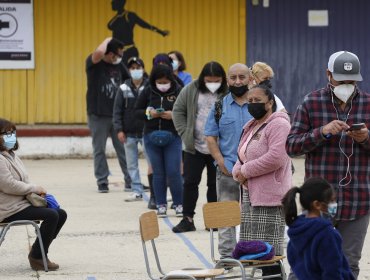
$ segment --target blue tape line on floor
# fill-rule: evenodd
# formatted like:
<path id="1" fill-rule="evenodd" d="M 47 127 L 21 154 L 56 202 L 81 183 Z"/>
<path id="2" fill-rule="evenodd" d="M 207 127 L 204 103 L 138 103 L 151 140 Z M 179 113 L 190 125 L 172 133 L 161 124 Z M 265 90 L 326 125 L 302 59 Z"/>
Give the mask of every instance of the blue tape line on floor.
<path id="1" fill-rule="evenodd" d="M 194 245 L 184 234 L 180 233 L 176 233 L 189 249 L 190 251 L 194 253 L 199 260 L 208 268 L 213 268 L 214 266 L 205 258 L 201 252 L 197 250 L 197 249 Z M 168 218 L 164 218 L 163 220 L 171 230 L 174 226 L 170 221 Z M 149 198 L 144 192 L 143 197 L 146 202 L 148 202 Z"/>
<path id="2" fill-rule="evenodd" d="M 197 249 L 193 244 L 184 234 L 180 233 L 176 233 L 177 236 L 180 237 L 185 244 L 190 250 L 190 251 L 194 253 L 197 257 L 203 264 L 205 266 L 208 268 L 213 268 L 213 265 L 203 256 L 201 252 L 197 250 Z M 163 218 L 164 221 L 171 230 L 174 226 L 170 221 L 168 218 Z"/>

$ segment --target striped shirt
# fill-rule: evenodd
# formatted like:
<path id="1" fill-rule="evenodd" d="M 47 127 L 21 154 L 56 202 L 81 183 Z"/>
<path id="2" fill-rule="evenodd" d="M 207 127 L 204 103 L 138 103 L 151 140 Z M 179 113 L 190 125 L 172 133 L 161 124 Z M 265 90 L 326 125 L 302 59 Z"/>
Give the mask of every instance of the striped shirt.
<path id="1" fill-rule="evenodd" d="M 290 133 L 288 136 L 286 144 L 287 153 L 291 156 L 297 156 L 305 154 L 305 179 L 312 177 L 321 177 L 325 179 L 335 188 L 338 202 L 337 220 L 353 220 L 369 213 L 370 199 L 370 139 L 363 143 L 358 143 L 353 140 L 343 132 L 326 139 L 322 134 L 322 127 L 332 121 L 338 119 L 345 122 L 349 125 L 356 123 L 365 123 L 368 128 L 370 128 L 370 94 L 362 92 L 356 87 L 352 100 L 348 101 L 344 110 L 340 108 L 339 103 L 334 96 L 328 85 L 327 87 L 311 93 L 305 96 L 303 103 L 298 107 L 294 117 Z M 346 175 L 348 161 L 346 157 L 349 157 L 349 169 L 351 176 Z"/>

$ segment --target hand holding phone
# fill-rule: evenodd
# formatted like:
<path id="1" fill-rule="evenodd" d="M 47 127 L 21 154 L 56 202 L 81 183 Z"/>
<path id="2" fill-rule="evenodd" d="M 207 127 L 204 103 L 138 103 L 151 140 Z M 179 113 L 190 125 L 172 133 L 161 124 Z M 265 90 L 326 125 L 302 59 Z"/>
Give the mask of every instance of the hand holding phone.
<path id="1" fill-rule="evenodd" d="M 348 130 L 349 131 L 361 130 L 361 129 L 365 127 L 365 124 L 363 123 L 355 123 L 357 124 L 352 124 Z"/>
<path id="2" fill-rule="evenodd" d="M 155 109 L 157 113 L 163 113 L 165 111 L 164 108 L 157 108 Z"/>

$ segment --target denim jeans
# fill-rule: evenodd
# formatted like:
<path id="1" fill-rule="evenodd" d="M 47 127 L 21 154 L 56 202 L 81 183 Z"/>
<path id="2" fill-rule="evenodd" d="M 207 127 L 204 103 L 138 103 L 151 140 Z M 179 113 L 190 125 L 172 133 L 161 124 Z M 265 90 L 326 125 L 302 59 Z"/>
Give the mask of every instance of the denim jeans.
<path id="1" fill-rule="evenodd" d="M 218 201 L 239 201 L 240 197 L 240 190 L 239 183 L 232 178 L 234 177 L 224 175 L 218 168 L 217 171 L 217 178 L 216 182 L 217 196 Z M 236 245 L 236 232 L 235 227 L 229 227 L 227 228 L 220 228 L 218 231 L 219 242 L 218 247 L 219 253 L 221 258 L 227 258 L 232 257 L 232 252 Z"/>
<path id="2" fill-rule="evenodd" d="M 126 187 L 130 187 L 131 183 L 131 179 L 128 172 L 126 160 L 125 151 L 122 143 L 118 140 L 117 133 L 114 131 L 113 126 L 112 117 L 103 117 L 94 115 L 90 114 L 92 115 L 88 115 L 88 126 L 90 130 L 92 138 L 93 153 L 94 159 L 94 172 L 98 185 L 104 183 L 108 183 L 108 177 L 110 173 L 106 157 L 106 143 L 109 136 L 111 137 L 113 145 L 115 149 L 121 169 L 123 174 Z"/>
<path id="3" fill-rule="evenodd" d="M 124 146 L 126 157 L 127 167 L 131 180 L 131 186 L 132 192 L 134 192 L 137 194 L 142 194 L 143 192 L 143 186 L 141 182 L 141 180 L 138 161 L 139 159 L 139 152 L 138 147 L 139 143 L 143 148 L 142 142 L 142 138 L 137 137 L 133 137 L 127 136 L 126 141 L 124 144 Z"/>
<path id="4" fill-rule="evenodd" d="M 146 151 L 153 170 L 153 187 L 157 205 L 167 205 L 166 195 L 167 191 L 167 180 L 169 185 L 174 205 L 182 205 L 182 178 L 181 174 L 182 146 L 180 136 L 176 135 L 175 139 L 167 145 L 162 147 L 156 145 L 151 142 L 147 134 L 143 137 Z"/>
<path id="5" fill-rule="evenodd" d="M 217 201 L 216 186 L 216 168 L 214 164 L 214 160 L 212 156 L 208 154 L 204 154 L 197 151 L 195 154 L 184 152 L 184 178 L 183 201 L 183 215 L 189 217 L 193 217 L 195 213 L 196 203 L 198 199 L 199 195 L 199 184 L 200 184 L 204 167 L 207 167 L 207 202 L 213 202 Z"/>

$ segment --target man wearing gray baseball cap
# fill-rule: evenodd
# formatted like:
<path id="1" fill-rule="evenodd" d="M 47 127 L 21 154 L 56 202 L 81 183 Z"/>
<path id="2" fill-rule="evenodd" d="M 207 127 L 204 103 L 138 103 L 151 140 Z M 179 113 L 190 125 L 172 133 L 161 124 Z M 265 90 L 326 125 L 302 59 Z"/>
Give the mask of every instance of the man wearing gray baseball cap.
<path id="1" fill-rule="evenodd" d="M 320 177 L 326 179 L 336 190 L 336 197 L 332 199 L 337 203 L 336 211 L 328 209 L 328 205 L 319 201 L 321 217 L 329 217 L 342 236 L 343 240 L 342 246 L 355 278 L 359 276 L 359 262 L 369 223 L 370 213 L 370 164 L 370 147 L 369 132 L 370 120 L 368 116 L 370 109 L 370 95 L 361 91 L 357 86 L 357 82 L 362 80 L 360 69 L 360 62 L 356 54 L 346 51 L 339 51 L 330 56 L 326 73 L 328 80 L 326 87 L 306 95 L 302 104 L 298 107 L 294 117 L 292 127 L 286 143 L 287 152 L 291 156 L 305 155 L 305 179 L 313 177 Z"/>

